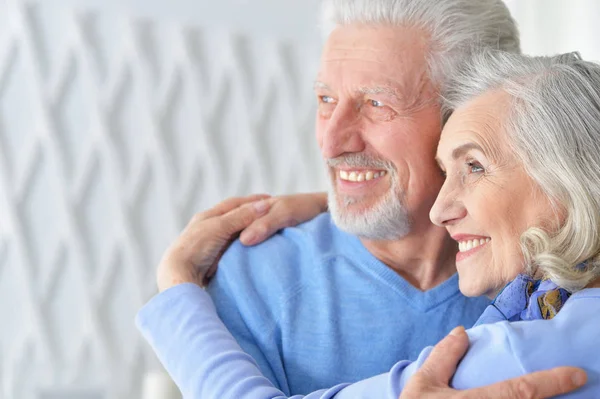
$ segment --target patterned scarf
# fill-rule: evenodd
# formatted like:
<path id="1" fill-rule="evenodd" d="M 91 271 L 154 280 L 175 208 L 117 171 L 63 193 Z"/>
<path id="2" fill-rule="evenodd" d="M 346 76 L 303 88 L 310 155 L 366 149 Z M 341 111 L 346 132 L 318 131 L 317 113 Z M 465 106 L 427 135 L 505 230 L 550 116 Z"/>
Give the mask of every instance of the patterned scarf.
<path id="1" fill-rule="evenodd" d="M 535 280 L 525 274 L 519 274 L 517 278 L 508 284 L 503 289 L 486 309 L 475 324 L 475 326 L 503 321 L 535 320 L 542 319 L 551 319 L 558 313 L 571 294 L 564 289 L 559 287 L 550 280 Z"/>

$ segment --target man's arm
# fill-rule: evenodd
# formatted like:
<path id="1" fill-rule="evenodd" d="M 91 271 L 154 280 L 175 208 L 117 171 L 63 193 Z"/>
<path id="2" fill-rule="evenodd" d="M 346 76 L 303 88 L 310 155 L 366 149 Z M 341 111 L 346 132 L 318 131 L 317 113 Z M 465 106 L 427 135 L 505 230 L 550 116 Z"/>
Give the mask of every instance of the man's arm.
<path id="1" fill-rule="evenodd" d="M 461 391 L 449 388 L 449 382 L 453 375 L 460 360 L 469 349 L 469 339 L 463 328 L 457 328 L 436 345 L 425 362 L 410 380 L 400 395 L 400 399 L 543 399 L 571 392 L 581 387 L 586 383 L 587 377 L 583 370 L 572 367 L 562 367 L 533 373 L 484 387 Z"/>
<path id="2" fill-rule="evenodd" d="M 154 298 L 140 312 L 136 320 L 139 328 L 187 399 L 209 398 L 232 399 L 284 399 L 289 398 L 262 375 L 253 358 L 243 351 L 219 319 L 208 295 L 195 284 L 183 284 L 165 291 Z M 401 399 L 512 399 L 547 398 L 574 390 L 585 383 L 585 375 L 575 368 L 562 368 L 528 375 L 485 387 L 461 391 L 457 391 L 447 387 L 458 362 L 469 346 L 464 330 L 459 330 L 440 342 L 431 352 L 426 360 L 405 386 Z M 353 384 L 343 384 L 311 393 L 306 396 L 294 396 L 293 399 L 369 398 L 376 397 L 393 399 L 398 396 L 390 386 L 398 383 L 398 374 L 388 373 Z M 399 362 L 397 370 L 405 368 L 411 362 Z"/>

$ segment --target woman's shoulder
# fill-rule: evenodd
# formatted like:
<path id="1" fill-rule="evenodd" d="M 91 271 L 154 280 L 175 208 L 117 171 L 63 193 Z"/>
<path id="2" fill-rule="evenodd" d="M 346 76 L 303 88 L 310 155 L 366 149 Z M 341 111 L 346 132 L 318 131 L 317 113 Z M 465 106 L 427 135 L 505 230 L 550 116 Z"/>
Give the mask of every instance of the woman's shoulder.
<path id="1" fill-rule="evenodd" d="M 595 347 L 600 335 L 600 302 L 600 289 L 586 289 L 571 296 L 562 309 L 553 319 L 511 322 L 506 321 L 482 325 L 468 330 L 471 345 L 469 351 L 461 363 L 453 381 L 456 387 L 461 389 L 485 385 L 531 372 L 566 365 L 582 367 L 594 374 L 600 374 L 600 359 L 591 348 Z"/>

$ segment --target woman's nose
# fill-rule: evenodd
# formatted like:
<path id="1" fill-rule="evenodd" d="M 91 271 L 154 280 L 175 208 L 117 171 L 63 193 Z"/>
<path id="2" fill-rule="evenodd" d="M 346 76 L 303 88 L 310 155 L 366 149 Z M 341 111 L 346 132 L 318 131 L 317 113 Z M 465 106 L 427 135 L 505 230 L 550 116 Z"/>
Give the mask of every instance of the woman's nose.
<path id="1" fill-rule="evenodd" d="M 448 180 L 447 180 L 442 187 L 430 212 L 430 219 L 436 226 L 444 227 L 457 222 L 462 219 L 467 215 L 467 211 L 460 197 L 457 189 L 452 187 Z"/>

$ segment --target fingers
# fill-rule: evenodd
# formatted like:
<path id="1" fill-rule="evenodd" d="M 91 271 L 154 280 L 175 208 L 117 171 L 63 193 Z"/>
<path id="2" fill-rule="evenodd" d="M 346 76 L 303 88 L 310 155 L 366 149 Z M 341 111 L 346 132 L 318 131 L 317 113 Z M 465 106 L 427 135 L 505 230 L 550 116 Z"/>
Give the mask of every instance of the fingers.
<path id="1" fill-rule="evenodd" d="M 429 380 L 434 385 L 447 386 L 456 369 L 457 365 L 468 349 L 469 345 L 468 337 L 463 327 L 457 327 L 434 347 L 431 353 L 421 367 L 419 373 Z"/>
<path id="2" fill-rule="evenodd" d="M 298 194 L 285 196 L 273 197 L 268 200 L 272 204 L 269 212 L 246 228 L 240 235 L 241 242 L 245 245 L 255 245 L 265 240 L 279 230 L 288 227 L 295 226 L 306 221 L 310 220 L 327 209 L 327 198 L 326 193 L 311 193 L 309 194 Z"/>
<path id="3" fill-rule="evenodd" d="M 222 215 L 235 209 L 245 204 L 265 199 L 270 198 L 270 195 L 266 194 L 255 194 L 250 196 L 242 197 L 235 197 L 229 198 L 223 201 L 212 208 L 199 214 L 199 219 L 206 219 Z"/>
<path id="4" fill-rule="evenodd" d="M 265 240 L 270 237 L 278 231 L 284 228 L 298 225 L 300 222 L 295 219 L 290 215 L 281 215 L 282 212 L 275 211 L 268 213 L 259 219 L 250 224 L 248 227 L 243 230 L 240 236 L 240 241 L 245 245 L 255 245 Z"/>
<path id="5" fill-rule="evenodd" d="M 587 376 L 584 370 L 573 367 L 560 367 L 554 369 L 536 372 L 485 387 L 464 391 L 463 399 L 539 399 L 549 398 L 567 393 L 582 387 L 587 381 Z"/>
<path id="6" fill-rule="evenodd" d="M 163 256 L 157 274 L 159 289 L 163 290 L 177 283 L 188 282 L 194 282 L 202 286 L 215 274 L 219 259 L 231 242 L 240 231 L 269 210 L 269 203 L 264 200 L 246 203 L 224 214 L 204 219 L 200 216 L 196 215 L 173 244 L 167 250 Z M 240 202 L 236 199 L 228 202 L 227 206 L 221 207 L 221 211 Z"/>
<path id="7" fill-rule="evenodd" d="M 319 208 L 321 212 L 326 212 L 328 208 L 328 196 L 326 192 L 322 192 L 318 193 L 311 193 L 306 195 L 314 201 L 314 202 Z"/>
<path id="8" fill-rule="evenodd" d="M 228 212 L 219 217 L 219 228 L 221 229 L 220 233 L 228 237 L 239 232 L 253 223 L 258 218 L 266 214 L 270 208 L 270 202 L 265 200 L 258 201 L 247 203 Z"/>

